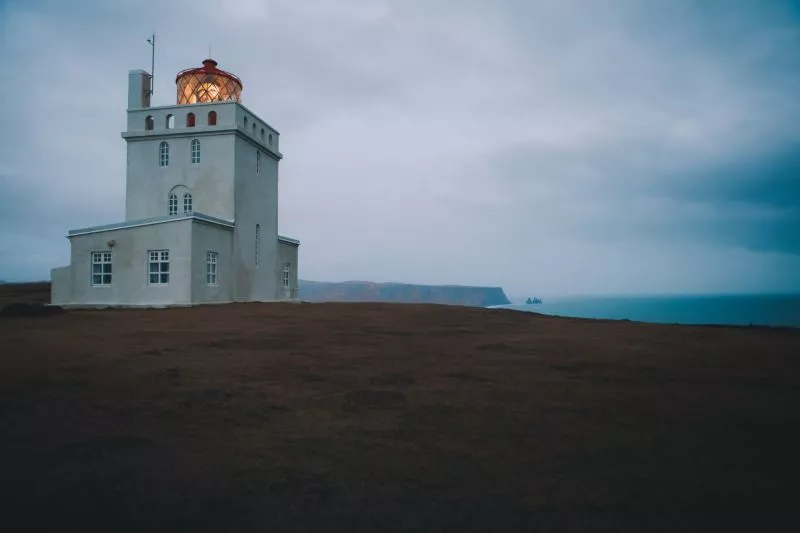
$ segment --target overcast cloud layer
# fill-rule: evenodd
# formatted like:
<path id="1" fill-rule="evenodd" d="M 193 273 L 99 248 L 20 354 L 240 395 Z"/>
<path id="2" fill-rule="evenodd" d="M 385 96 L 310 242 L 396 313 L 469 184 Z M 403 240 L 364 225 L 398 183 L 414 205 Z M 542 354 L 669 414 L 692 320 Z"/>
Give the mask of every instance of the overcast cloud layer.
<path id="1" fill-rule="evenodd" d="M 155 105 L 175 103 L 174 73 L 198 65 L 208 54 L 244 80 L 243 103 L 281 132 L 280 233 L 301 240 L 301 278 L 499 285 L 512 294 L 800 291 L 800 4 L 788 1 L 574 0 L 381 0 L 91 1 L 3 1 L 2 36 L 6 76 L 0 137 L 0 280 L 48 279 L 50 268 L 69 263 L 66 230 L 124 219 L 125 145 L 123 139 L 128 69 L 150 68 L 149 34 L 157 34 Z"/>

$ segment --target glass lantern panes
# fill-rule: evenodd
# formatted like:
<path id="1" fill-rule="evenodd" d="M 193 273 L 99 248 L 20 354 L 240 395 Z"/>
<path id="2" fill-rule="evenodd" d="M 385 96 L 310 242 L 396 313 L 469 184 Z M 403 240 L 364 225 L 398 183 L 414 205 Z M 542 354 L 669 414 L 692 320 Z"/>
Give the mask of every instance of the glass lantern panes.
<path id="1" fill-rule="evenodd" d="M 190 72 L 179 77 L 177 83 L 177 99 L 179 105 L 219 101 L 240 101 L 242 86 L 237 80 L 224 75 L 199 71 L 200 72 Z"/>

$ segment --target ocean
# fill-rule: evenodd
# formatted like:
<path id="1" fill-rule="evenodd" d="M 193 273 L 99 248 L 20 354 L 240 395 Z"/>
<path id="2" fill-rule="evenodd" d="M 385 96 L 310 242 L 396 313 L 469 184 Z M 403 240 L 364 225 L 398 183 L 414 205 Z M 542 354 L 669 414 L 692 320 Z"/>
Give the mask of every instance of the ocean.
<path id="1" fill-rule="evenodd" d="M 529 305 L 512 304 L 495 307 L 560 316 L 605 319 L 624 319 L 643 322 L 687 324 L 744 325 L 781 326 L 800 327 L 800 294 L 788 295 L 727 295 L 580 297 L 543 298 L 544 303 Z"/>

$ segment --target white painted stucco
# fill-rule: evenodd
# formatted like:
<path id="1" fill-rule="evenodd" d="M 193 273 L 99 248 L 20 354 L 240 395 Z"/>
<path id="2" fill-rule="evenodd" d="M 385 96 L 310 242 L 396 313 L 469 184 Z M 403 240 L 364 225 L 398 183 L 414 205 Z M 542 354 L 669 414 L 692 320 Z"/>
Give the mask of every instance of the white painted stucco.
<path id="1" fill-rule="evenodd" d="M 233 301 L 232 282 L 235 278 L 232 266 L 233 242 L 231 229 L 203 223 L 195 223 L 192 227 L 192 270 L 191 287 L 193 303 L 220 303 Z M 217 284 L 208 284 L 206 276 L 206 252 L 217 252 Z"/>
<path id="2" fill-rule="evenodd" d="M 292 289 L 297 286 L 298 241 L 278 236 L 278 197 L 279 133 L 239 102 L 217 102 L 149 107 L 149 74 L 144 70 L 129 71 L 127 130 L 121 134 L 127 145 L 125 221 L 120 223 L 70 231 L 71 265 L 52 269 L 52 303 L 62 305 L 181 305 L 238 301 L 270 301 L 296 298 L 296 291 L 283 288 L 283 264 L 291 264 Z M 149 250 L 170 250 L 170 283 L 164 286 L 149 285 L 147 275 L 147 260 Z M 91 284 L 91 252 L 112 252 L 112 286 L 96 287 Z M 208 284 L 206 277 L 206 258 L 209 251 L 217 253 L 217 284 Z M 169 213 L 169 192 L 177 192 L 178 214 Z M 192 143 L 196 139 L 200 144 L 200 162 L 192 162 Z M 169 149 L 168 164 L 161 165 L 161 143 L 167 143 Z M 186 191 L 192 195 L 191 211 L 184 212 L 183 195 Z M 210 125 L 207 118 L 212 110 L 216 115 L 216 124 Z M 187 122 L 188 113 L 194 113 L 195 125 L 190 127 Z M 167 127 L 170 114 L 173 118 L 172 128 Z M 147 129 L 148 118 L 152 118 L 152 129 Z M 256 246 L 256 227 L 260 238 Z"/>
<path id="3" fill-rule="evenodd" d="M 297 299 L 298 295 L 298 271 L 297 267 L 298 257 L 298 244 L 280 239 L 278 247 L 278 264 L 281 282 L 280 289 L 282 292 L 282 298 L 287 299 Z M 283 287 L 283 273 L 285 266 L 289 271 L 289 287 Z"/>
<path id="4" fill-rule="evenodd" d="M 68 304 L 73 301 L 72 295 L 71 266 L 68 265 L 51 269 L 51 303 L 55 305 L 61 305 Z"/>
<path id="5" fill-rule="evenodd" d="M 70 237 L 71 250 L 70 277 L 72 289 L 72 303 L 111 305 L 117 303 L 144 305 L 191 304 L 191 288 L 189 274 L 191 270 L 191 219 L 185 218 L 166 223 L 87 233 Z M 170 279 L 167 285 L 151 285 L 148 281 L 148 252 L 152 250 L 169 250 L 169 261 Z M 91 252 L 112 252 L 112 282 L 110 286 L 94 287 L 91 283 Z"/>
<path id="6" fill-rule="evenodd" d="M 240 301 L 278 299 L 277 241 L 278 235 L 278 159 L 264 152 L 261 147 L 250 138 L 237 136 L 235 143 L 235 173 L 237 177 L 234 189 L 234 199 L 236 215 L 234 234 L 234 267 L 239 273 L 235 290 L 235 299 Z M 259 252 L 259 265 L 255 264 L 256 226 L 260 227 Z"/>

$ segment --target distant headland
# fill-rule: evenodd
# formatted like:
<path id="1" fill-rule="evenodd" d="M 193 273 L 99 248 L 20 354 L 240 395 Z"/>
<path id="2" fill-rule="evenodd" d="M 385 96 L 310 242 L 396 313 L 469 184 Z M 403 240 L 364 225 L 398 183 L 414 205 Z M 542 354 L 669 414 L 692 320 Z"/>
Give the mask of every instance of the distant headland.
<path id="1" fill-rule="evenodd" d="M 378 283 L 366 281 L 328 282 L 312 281 L 300 279 L 298 283 L 299 287 L 299 300 L 315 302 L 325 301 L 366 302 L 430 303 L 486 307 L 497 305 L 506 305 L 511 303 L 501 287 L 490 287 L 447 285 L 423 285 L 399 283 Z"/>

